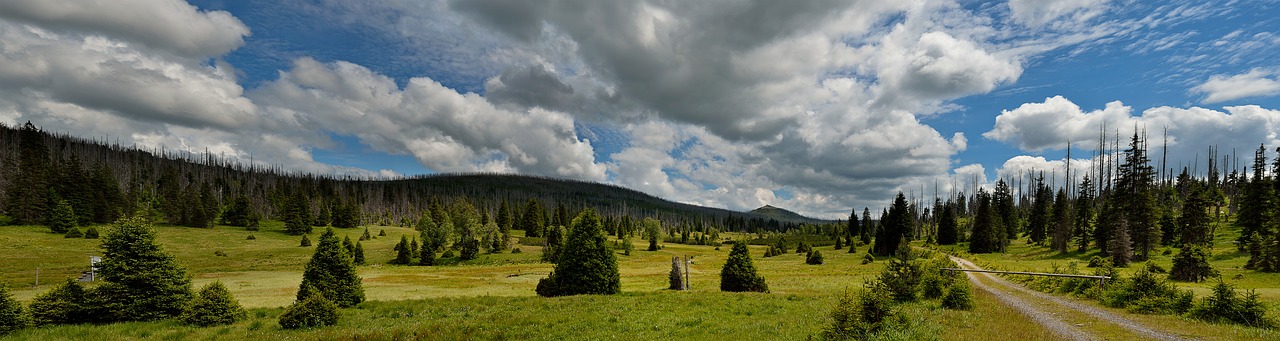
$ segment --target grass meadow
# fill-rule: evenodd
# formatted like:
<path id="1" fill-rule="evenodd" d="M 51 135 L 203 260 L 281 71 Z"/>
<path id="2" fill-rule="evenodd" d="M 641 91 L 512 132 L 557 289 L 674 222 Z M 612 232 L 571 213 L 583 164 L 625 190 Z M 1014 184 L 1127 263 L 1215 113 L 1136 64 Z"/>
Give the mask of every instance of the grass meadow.
<path id="1" fill-rule="evenodd" d="M 770 287 L 771 293 L 720 293 L 719 273 L 730 248 L 668 244 L 658 251 L 643 251 L 648 243 L 637 238 L 631 256 L 618 254 L 623 293 L 619 295 L 544 298 L 534 295 L 535 284 L 553 268 L 550 264 L 539 262 L 540 246 L 519 245 L 522 253 L 483 254 L 476 260 L 435 267 L 388 265 L 401 235 L 416 236 L 411 228 L 369 227 L 373 236 L 384 230 L 387 235 L 363 242 L 368 265 L 359 267 L 368 302 L 343 311 L 337 326 L 307 330 L 282 330 L 276 318 L 293 299 L 305 264 L 315 247 L 298 247 L 300 237 L 283 234 L 278 222 L 265 222 L 262 232 L 222 226 L 211 229 L 157 226 L 158 240 L 192 275 L 195 290 L 212 281 L 222 281 L 249 312 L 249 318 L 234 325 L 200 328 L 167 321 L 31 328 L 6 336 L 12 339 L 59 340 L 109 340 L 338 339 L 501 340 L 718 339 L 795 340 L 816 336 L 829 322 L 829 314 L 843 290 L 860 287 L 883 269 L 885 259 L 861 265 L 868 246 L 858 246 L 856 254 L 821 246 L 825 265 L 805 265 L 803 253 L 762 258 L 765 246 L 751 246 L 755 265 Z M 0 231 L 0 279 L 24 303 L 57 282 L 87 269 L 89 256 L 99 254 L 98 240 L 66 239 L 37 226 L 9 226 Z M 1052 335 L 1015 311 L 1003 308 L 991 295 L 976 290 L 974 311 L 945 310 L 934 300 L 902 305 L 896 309 L 911 328 L 886 332 L 884 338 L 909 340 L 1043 339 Z M 1019 243 L 1006 255 L 966 255 L 985 267 L 1043 271 L 1055 265 L 1063 267 L 1088 255 L 1046 253 L 1040 248 Z M 1154 321 L 1156 325 L 1179 324 L 1181 333 L 1208 339 L 1266 337 L 1275 335 L 1243 327 L 1212 325 L 1176 317 L 1129 315 Z M 690 292 L 666 290 L 672 256 L 692 256 Z M 1271 275 L 1230 271 L 1215 263 L 1226 276 L 1245 273 L 1242 283 L 1265 283 Z M 364 229 L 337 230 L 338 234 L 357 240 Z M 1278 300 L 1274 287 L 1263 296 L 1272 303 Z M 1214 261 L 1229 264 L 1244 261 L 1229 257 Z M 40 267 L 40 286 L 34 286 L 36 267 Z M 1156 257 L 1167 268 L 1170 256 Z M 1188 286 L 1205 289 L 1205 283 Z M 310 235 L 314 241 L 321 229 Z"/>

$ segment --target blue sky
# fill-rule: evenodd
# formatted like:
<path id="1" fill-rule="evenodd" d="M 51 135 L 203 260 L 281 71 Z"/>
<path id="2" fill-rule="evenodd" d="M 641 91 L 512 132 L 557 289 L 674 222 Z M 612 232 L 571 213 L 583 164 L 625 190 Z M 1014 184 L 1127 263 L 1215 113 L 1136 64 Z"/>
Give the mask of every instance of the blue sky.
<path id="1" fill-rule="evenodd" d="M 918 1 L 891 2 L 661 1 L 228 1 L 130 0 L 108 5 L 73 0 L 67 7 L 31 0 L 0 3 L 0 85 L 13 90 L 0 94 L 0 124 L 34 121 L 47 129 L 91 137 L 112 136 L 142 147 L 203 151 L 315 173 L 393 176 L 443 172 L 512 172 L 614 183 L 677 201 L 743 210 L 770 204 L 817 216 L 837 218 L 852 207 L 881 207 L 899 190 L 920 197 L 986 186 L 998 179 L 1041 170 L 1063 174 L 1066 141 L 1073 141 L 1072 169 L 1087 169 L 1100 126 L 1130 135 L 1134 126 L 1145 128 L 1156 146 L 1167 128 L 1171 168 L 1199 159 L 1209 144 L 1245 155 L 1259 144 L 1280 146 L 1280 6 L 1278 0 L 1225 2 L 1104 0 Z"/>

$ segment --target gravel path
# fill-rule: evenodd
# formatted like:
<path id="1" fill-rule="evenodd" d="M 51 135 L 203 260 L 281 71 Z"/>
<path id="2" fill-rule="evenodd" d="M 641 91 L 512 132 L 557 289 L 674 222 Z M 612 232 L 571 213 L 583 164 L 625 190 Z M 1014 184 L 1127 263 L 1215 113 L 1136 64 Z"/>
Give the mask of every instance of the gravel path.
<path id="1" fill-rule="evenodd" d="M 1109 311 L 1088 305 L 1075 302 L 1051 295 L 1032 290 L 1020 285 L 1010 283 L 988 273 L 976 273 L 968 272 L 967 274 L 976 287 L 991 293 L 1007 305 L 1014 308 L 1027 315 L 1051 330 L 1064 339 L 1081 340 L 1092 340 L 1089 336 L 1081 330 L 1035 307 L 1022 299 L 1013 296 L 1001 290 L 1013 289 L 1035 297 L 1045 302 L 1058 305 L 1121 327 L 1134 333 L 1148 338 L 1160 340 L 1188 340 L 1176 335 L 1151 329 L 1141 324 Z M 951 259 L 965 269 L 981 269 L 970 261 L 952 256 Z M 982 275 L 995 286 L 1001 288 L 993 288 L 977 280 L 976 275 Z"/>

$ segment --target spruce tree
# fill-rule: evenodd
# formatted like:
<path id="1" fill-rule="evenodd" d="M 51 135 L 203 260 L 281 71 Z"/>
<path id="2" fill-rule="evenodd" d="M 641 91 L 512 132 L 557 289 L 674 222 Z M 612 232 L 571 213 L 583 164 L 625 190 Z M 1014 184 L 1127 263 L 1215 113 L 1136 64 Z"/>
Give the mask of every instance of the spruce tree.
<path id="1" fill-rule="evenodd" d="M 366 263 L 364 252 L 364 249 L 361 242 L 357 241 L 355 245 L 353 256 L 353 263 L 356 265 L 365 265 Z"/>
<path id="2" fill-rule="evenodd" d="M 249 199 L 246 195 L 239 195 L 234 199 L 223 213 L 221 219 L 223 225 L 242 227 L 248 227 L 250 223 L 250 217 L 252 214 Z"/>
<path id="3" fill-rule="evenodd" d="M 183 267 L 156 242 L 156 234 L 149 221 L 139 215 L 117 221 L 114 228 L 107 233 L 102 242 L 103 255 L 98 274 L 105 282 L 96 289 L 95 294 L 104 304 L 100 307 L 107 321 L 148 321 L 179 316 L 191 297 L 190 278 Z"/>
<path id="4" fill-rule="evenodd" d="M 335 325 L 339 319 L 338 304 L 321 294 L 318 289 L 306 287 L 306 282 L 297 295 L 306 297 L 290 305 L 279 318 L 279 324 L 284 329 L 301 329 Z"/>
<path id="5" fill-rule="evenodd" d="M 870 212 L 868 207 L 864 207 L 862 215 L 862 222 L 860 225 L 860 230 L 861 230 L 859 238 L 863 245 L 867 245 L 871 244 L 871 238 L 875 233 L 875 227 L 872 222 Z"/>
<path id="6" fill-rule="evenodd" d="M 744 241 L 736 241 L 731 250 L 727 260 L 720 273 L 721 280 L 720 285 L 720 290 L 728 292 L 768 292 L 768 287 L 764 279 L 758 275 L 752 261 L 748 250 L 747 245 Z"/>
<path id="7" fill-rule="evenodd" d="M 1209 251 L 1206 246 L 1199 244 L 1187 244 L 1182 247 L 1177 256 L 1174 257 L 1172 266 L 1169 273 L 1169 278 L 1173 280 L 1192 282 L 1200 282 L 1216 275 L 1216 272 L 1211 266 L 1208 261 Z"/>
<path id="8" fill-rule="evenodd" d="M 29 121 L 19 129 L 18 139 L 17 171 L 8 183 L 7 193 L 5 202 L 7 213 L 13 217 L 15 225 L 30 225 L 42 223 L 46 220 L 50 201 L 49 195 L 52 175 L 51 169 L 52 165 L 49 155 L 49 149 L 45 141 L 44 132 L 37 128 Z"/>
<path id="9" fill-rule="evenodd" d="M 807 253 L 806 258 L 806 264 L 811 265 L 819 265 L 824 264 L 824 260 L 822 255 L 821 255 L 820 251 L 816 250 L 812 250 Z"/>
<path id="10" fill-rule="evenodd" d="M 363 302 L 365 297 L 360 278 L 357 274 L 352 257 L 341 244 L 332 228 L 328 228 L 320 237 L 315 251 L 304 271 L 303 278 L 297 299 L 301 301 L 307 299 L 305 288 L 311 287 L 325 298 L 342 307 L 350 307 Z"/>
<path id="11" fill-rule="evenodd" d="M 396 253 L 396 257 L 390 262 L 393 264 L 409 264 L 411 261 L 411 255 L 412 251 L 406 237 L 402 235 L 400 242 L 393 248 Z"/>
<path id="12" fill-rule="evenodd" d="M 1017 238 L 1020 228 L 1019 214 L 1014 202 L 1014 198 L 1011 189 L 1003 179 L 999 179 L 996 184 L 995 190 L 991 193 L 991 205 L 996 219 L 993 221 L 997 224 L 992 228 L 998 241 L 995 250 L 1001 252 L 1005 251 L 1010 241 Z M 957 210 L 964 210 L 963 204 L 958 204 Z"/>
<path id="13" fill-rule="evenodd" d="M 546 229 L 547 234 L 544 243 L 542 258 L 543 261 L 550 262 L 555 262 L 558 258 L 558 253 L 563 246 L 563 238 L 565 231 L 563 227 L 559 226 L 551 226 Z"/>
<path id="14" fill-rule="evenodd" d="M 544 225 L 543 209 L 536 199 L 530 198 L 527 204 L 519 224 L 518 223 L 519 229 L 525 230 L 527 237 L 541 237 L 545 223 Z"/>
<path id="15" fill-rule="evenodd" d="M 1132 255 L 1131 238 L 1130 238 L 1128 222 L 1124 215 L 1118 215 L 1112 226 L 1114 236 L 1109 245 L 1109 252 L 1112 258 L 1112 264 L 1117 267 L 1127 267 L 1131 260 Z"/>
<path id="16" fill-rule="evenodd" d="M 1045 240 L 1051 219 L 1050 215 L 1053 202 L 1053 193 L 1043 181 L 1044 178 L 1042 173 L 1037 180 L 1035 187 L 1035 193 L 1027 228 L 1028 228 L 1027 234 L 1030 242 L 1037 244 L 1042 244 Z"/>
<path id="17" fill-rule="evenodd" d="M 286 204 L 282 219 L 285 224 L 285 229 L 288 234 L 297 235 L 308 234 L 312 232 L 312 227 L 309 221 L 310 215 L 307 202 L 309 201 L 302 193 L 293 195 Z"/>
<path id="18" fill-rule="evenodd" d="M 970 238 L 969 253 L 990 253 L 998 251 L 998 242 L 1001 236 L 996 235 L 995 227 L 998 226 L 998 218 L 991 204 L 991 196 L 982 189 L 980 189 L 975 199 L 978 205 L 973 227 Z"/>
<path id="19" fill-rule="evenodd" d="M 1052 214 L 1051 219 L 1052 232 L 1050 236 L 1050 245 L 1052 249 L 1062 253 L 1067 252 L 1072 235 L 1073 220 L 1072 213 L 1072 209 L 1066 193 L 1064 189 L 1059 189 L 1051 209 Z"/>
<path id="20" fill-rule="evenodd" d="M 0 285 L 0 336 L 25 328 L 31 325 L 31 317 L 27 314 L 26 310 L 19 301 L 16 300 L 5 285 Z"/>
<path id="21" fill-rule="evenodd" d="M 304 234 L 301 239 L 299 247 L 308 247 L 312 245 L 312 243 L 308 236 Z"/>
<path id="22" fill-rule="evenodd" d="M 1127 236 L 1131 241 L 1133 256 L 1136 260 L 1148 260 L 1149 252 L 1159 244 L 1160 232 L 1156 223 L 1156 210 L 1152 186 L 1154 181 L 1153 171 L 1146 153 L 1146 147 L 1145 140 L 1135 131 L 1130 143 L 1130 147 L 1124 151 L 1125 155 L 1124 163 L 1120 165 L 1120 172 L 1116 187 L 1116 193 L 1113 201 L 1122 206 L 1117 212 L 1124 216 L 1122 220 L 1128 228 Z"/>
<path id="23" fill-rule="evenodd" d="M 187 324 L 204 327 L 219 325 L 231 324 L 243 319 L 247 316 L 246 312 L 221 282 L 213 282 L 203 287 L 192 300 L 181 317 L 181 321 Z"/>
<path id="24" fill-rule="evenodd" d="M 333 227 L 340 228 L 356 228 L 359 224 L 361 218 L 360 209 L 354 202 L 345 202 L 347 203 L 337 204 L 331 211 L 331 223 Z"/>
<path id="25" fill-rule="evenodd" d="M 30 312 L 33 323 L 37 326 L 65 324 L 77 324 L 95 322 L 94 309 L 92 305 L 97 302 L 90 302 L 90 296 L 86 294 L 86 289 L 74 279 L 67 278 L 62 284 L 46 292 L 37 295 L 30 304 Z"/>
<path id="26" fill-rule="evenodd" d="M 937 244 L 942 245 L 954 245 L 958 242 L 959 232 L 957 219 L 954 213 L 954 202 L 950 201 L 942 205 L 939 216 Z"/>
<path id="27" fill-rule="evenodd" d="M 1088 175 L 1086 175 L 1079 187 L 1081 190 L 1074 207 L 1074 222 L 1073 231 L 1075 240 L 1079 251 L 1086 251 L 1093 237 L 1094 213 L 1094 199 L 1092 190 L 1093 185 Z"/>
<path id="28" fill-rule="evenodd" d="M 873 249 L 875 254 L 879 256 L 886 256 L 890 255 L 898 248 L 898 244 L 909 234 L 912 229 L 912 223 L 913 219 L 909 214 L 906 199 L 902 192 L 899 192 L 888 212 L 885 219 L 882 223 L 883 227 L 877 231 L 875 243 Z"/>
<path id="29" fill-rule="evenodd" d="M 599 217 L 594 209 L 588 208 L 573 219 L 572 226 L 563 249 L 559 254 L 555 267 L 550 275 L 538 283 L 537 294 L 547 297 L 586 294 L 616 294 L 620 292 L 620 277 L 615 254 L 609 246 Z"/>
<path id="30" fill-rule="evenodd" d="M 65 200 L 58 200 L 48 219 L 48 225 L 53 233 L 64 234 L 77 226 L 77 220 L 72 206 Z"/>
<path id="31" fill-rule="evenodd" d="M 1243 188 L 1239 206 L 1239 212 L 1234 224 L 1242 231 L 1237 241 L 1237 245 L 1241 251 L 1245 251 L 1247 246 L 1253 244 L 1253 238 L 1267 236 L 1270 232 L 1266 225 L 1271 219 L 1275 198 L 1270 177 L 1265 175 L 1266 155 L 1264 146 L 1260 145 L 1255 154 L 1255 158 L 1253 163 L 1252 176 Z"/>

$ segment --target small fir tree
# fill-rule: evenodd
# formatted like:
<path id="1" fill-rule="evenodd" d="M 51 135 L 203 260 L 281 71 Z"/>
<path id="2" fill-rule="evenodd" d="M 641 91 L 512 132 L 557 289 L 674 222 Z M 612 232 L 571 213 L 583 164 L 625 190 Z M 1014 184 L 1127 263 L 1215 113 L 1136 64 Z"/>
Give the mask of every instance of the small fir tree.
<path id="1" fill-rule="evenodd" d="M 300 243 L 300 247 L 308 247 L 312 245 L 312 243 L 308 236 L 304 234 L 301 239 Z"/>
<path id="2" fill-rule="evenodd" d="M 749 253 L 747 245 L 744 241 L 736 241 L 733 246 L 726 262 L 720 274 L 721 280 L 720 287 L 722 291 L 733 292 L 768 292 L 768 287 L 764 279 L 757 274 Z"/>
<path id="3" fill-rule="evenodd" d="M 824 263 L 824 261 L 820 251 L 814 250 L 809 252 L 806 256 L 806 264 L 811 265 L 820 265 Z"/>
<path id="4" fill-rule="evenodd" d="M 179 316 L 191 298 L 190 279 L 183 267 L 156 242 L 156 234 L 150 223 L 143 217 L 135 216 L 117 221 L 114 228 L 105 236 L 101 245 L 104 252 L 99 267 L 98 275 L 106 282 L 96 289 L 95 294 L 104 303 L 101 307 L 106 321 L 147 321 Z"/>
<path id="5" fill-rule="evenodd" d="M 25 328 L 31 325 L 31 318 L 26 311 L 20 302 L 16 300 L 5 285 L 0 285 L 0 336 Z"/>
<path id="6" fill-rule="evenodd" d="M 610 248 L 599 217 L 595 210 L 588 208 L 572 220 L 572 228 L 554 269 L 549 276 L 538 283 L 537 294 L 546 297 L 585 294 L 616 294 L 620 292 L 620 278 L 615 254 Z"/>
<path id="7" fill-rule="evenodd" d="M 89 298 L 84 287 L 74 279 L 68 278 L 60 285 L 35 297 L 30 304 L 30 311 L 33 323 L 37 326 L 63 324 L 75 324 L 93 322 L 91 309 L 88 302 Z"/>
<path id="8" fill-rule="evenodd" d="M 90 227 L 85 230 L 83 238 L 88 239 L 98 239 L 99 237 L 99 233 L 97 229 L 93 227 Z"/>
<path id="9" fill-rule="evenodd" d="M 327 228 L 325 232 L 321 235 L 314 253 L 304 271 L 303 278 L 297 299 L 301 301 L 307 299 L 305 288 L 313 288 L 325 298 L 342 307 L 349 307 L 363 302 L 365 297 L 360 278 L 356 272 L 354 261 L 337 238 L 333 228 Z"/>
<path id="10" fill-rule="evenodd" d="M 80 230 L 78 227 L 72 227 L 68 229 L 64 235 L 64 238 L 81 238 L 85 235 Z"/>
<path id="11" fill-rule="evenodd" d="M 1179 281 L 1200 282 L 1210 277 L 1216 276 L 1216 271 L 1211 267 L 1208 261 L 1209 253 L 1206 247 L 1199 245 L 1187 245 L 1182 248 L 1178 254 L 1173 260 L 1173 264 L 1169 276 L 1170 279 Z"/>
<path id="12" fill-rule="evenodd" d="M 390 261 L 393 264 L 409 264 L 411 261 L 411 252 L 412 252 L 408 243 L 408 239 L 403 235 L 400 241 L 394 248 L 395 253 L 396 251 L 396 257 Z"/>
<path id="13" fill-rule="evenodd" d="M 181 317 L 181 321 L 187 324 L 204 327 L 219 325 L 231 324 L 246 317 L 246 312 L 221 282 L 213 282 L 203 287 L 193 299 Z"/>
<path id="14" fill-rule="evenodd" d="M 308 288 L 304 282 L 304 287 L 298 291 L 300 296 L 305 293 L 306 297 L 290 305 L 280 317 L 278 322 L 283 329 L 303 329 L 335 325 L 339 318 L 338 305 L 321 294 L 318 289 Z"/>
<path id="15" fill-rule="evenodd" d="M 353 255 L 353 263 L 356 265 L 365 265 L 366 263 L 364 249 L 361 242 L 356 242 Z"/>

